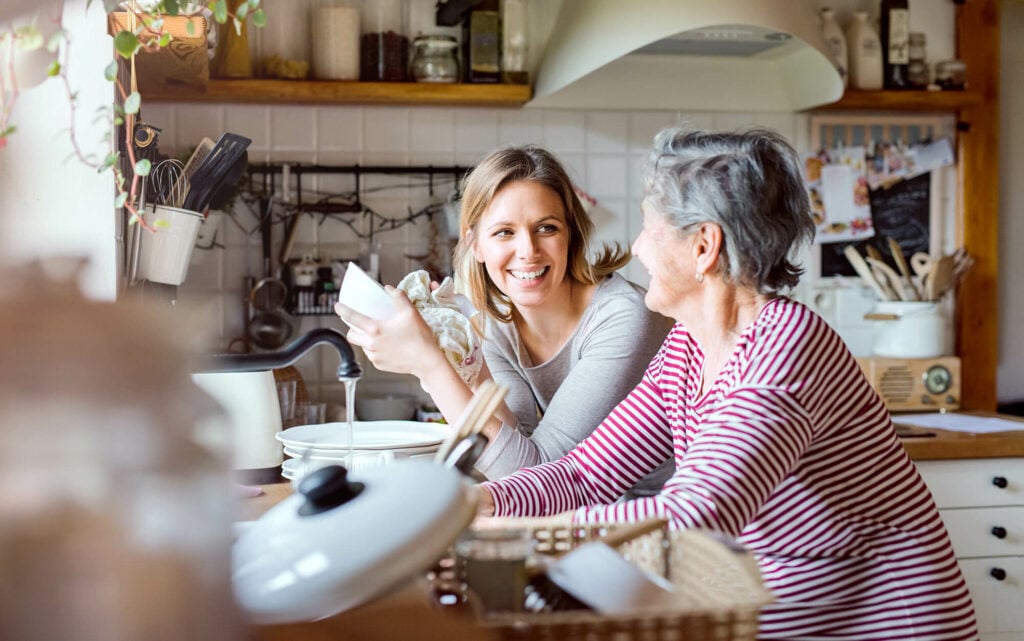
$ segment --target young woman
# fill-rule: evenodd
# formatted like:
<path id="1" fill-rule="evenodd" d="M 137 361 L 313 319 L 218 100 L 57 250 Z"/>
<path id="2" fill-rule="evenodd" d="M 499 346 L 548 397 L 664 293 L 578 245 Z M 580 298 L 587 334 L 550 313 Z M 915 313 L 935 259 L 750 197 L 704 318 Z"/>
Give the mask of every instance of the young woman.
<path id="1" fill-rule="evenodd" d="M 547 515 L 571 510 L 575 522 L 631 521 L 656 516 L 668 519 L 672 527 L 716 531 L 734 537 L 754 554 L 775 601 L 761 611 L 758 639 L 977 639 L 972 601 L 932 497 L 898 440 L 890 416 L 838 335 L 816 314 L 781 293 L 797 284 L 801 270 L 790 258 L 801 243 L 813 237 L 814 227 L 796 153 L 780 136 L 764 130 L 727 134 L 667 130 L 658 136 L 648 163 L 643 228 L 632 249 L 651 275 L 646 305 L 678 321 L 638 385 L 579 447 L 561 459 L 481 485 L 481 515 Z M 629 501 L 615 500 L 667 455 L 673 455 L 676 470 L 657 495 Z"/>
<path id="2" fill-rule="evenodd" d="M 475 384 L 490 378 L 509 387 L 506 403 L 483 431 L 490 443 L 475 467 L 488 478 L 499 478 L 519 469 L 559 458 L 578 444 L 637 383 L 670 327 L 671 321 L 646 309 L 643 290 L 614 272 L 630 260 L 629 252 L 605 246 L 597 258 L 591 256 L 592 221 L 584 210 L 563 167 L 548 151 L 532 146 L 499 149 L 485 158 L 465 180 L 461 205 L 460 240 L 455 252 L 456 283 L 486 319 L 482 347 L 486 366 Z M 436 345 L 431 331 L 401 291 L 391 289 L 398 312 L 385 322 L 374 321 L 340 304 L 335 310 L 350 327 L 348 341 L 361 347 L 377 369 L 415 375 L 448 420 L 455 421 L 472 398 L 473 391 L 459 376 Z M 638 494 L 652 494 L 671 472 L 671 462 L 663 457 L 661 467 L 635 487 Z"/>

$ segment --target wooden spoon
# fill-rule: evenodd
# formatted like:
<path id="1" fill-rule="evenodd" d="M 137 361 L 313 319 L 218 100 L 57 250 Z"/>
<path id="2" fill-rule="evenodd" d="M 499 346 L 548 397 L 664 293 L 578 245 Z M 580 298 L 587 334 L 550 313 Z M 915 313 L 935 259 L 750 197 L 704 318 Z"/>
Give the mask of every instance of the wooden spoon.
<path id="1" fill-rule="evenodd" d="M 848 245 L 844 250 L 844 254 L 862 281 L 872 287 L 878 296 L 880 300 L 894 300 L 892 294 L 884 289 L 875 277 L 865 260 L 857 251 L 853 245 Z"/>
<path id="2" fill-rule="evenodd" d="M 913 300 L 921 300 L 921 294 L 917 289 L 912 279 L 911 269 L 899 244 L 894 238 L 888 236 L 887 240 L 890 252 L 904 283 L 906 291 L 913 294 Z"/>
<path id="3" fill-rule="evenodd" d="M 950 288 L 953 282 L 954 265 L 954 261 L 953 257 L 947 255 L 935 260 L 926 278 L 926 295 L 928 300 L 935 301 L 939 300 Z"/>

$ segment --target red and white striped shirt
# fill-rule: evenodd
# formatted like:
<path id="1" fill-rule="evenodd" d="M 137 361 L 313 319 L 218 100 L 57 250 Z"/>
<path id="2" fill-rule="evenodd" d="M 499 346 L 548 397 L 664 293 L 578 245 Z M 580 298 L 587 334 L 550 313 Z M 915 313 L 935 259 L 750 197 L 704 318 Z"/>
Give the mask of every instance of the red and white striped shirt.
<path id="1" fill-rule="evenodd" d="M 523 470 L 489 484 L 498 516 L 554 514 L 574 508 L 577 522 L 633 521 L 653 516 L 667 517 L 673 527 L 710 529 L 733 536 L 756 556 L 765 582 L 777 601 L 761 611 L 760 636 L 765 639 L 977 639 L 973 605 L 932 497 L 897 439 L 889 414 L 838 335 L 817 315 L 796 301 L 780 297 L 768 303 L 741 336 L 732 355 L 703 398 L 697 398 L 704 353 L 686 329 L 676 324 L 639 384 L 580 446 L 559 460 Z M 615 502 L 618 497 L 671 453 L 677 470 L 658 496 Z"/>

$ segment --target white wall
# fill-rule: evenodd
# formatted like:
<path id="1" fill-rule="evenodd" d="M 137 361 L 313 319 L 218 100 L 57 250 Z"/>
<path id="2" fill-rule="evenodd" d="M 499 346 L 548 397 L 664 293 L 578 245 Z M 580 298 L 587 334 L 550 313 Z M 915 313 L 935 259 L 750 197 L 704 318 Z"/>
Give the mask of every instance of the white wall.
<path id="1" fill-rule="evenodd" d="M 1024 31 L 1024 3 L 1017 0 L 1003 0 L 1001 7 L 1000 112 L 1000 170 L 999 217 L 999 335 L 998 398 L 1000 402 L 1024 401 L 1024 285 L 1020 275 L 1024 273 L 1024 252 L 1020 249 L 1024 243 L 1024 212 L 1021 204 L 1024 197 L 1024 128 L 1020 115 L 1024 109 L 1024 84 L 1021 70 L 1024 66 L 1024 41 L 1019 37 Z"/>
<path id="2" fill-rule="evenodd" d="M 66 131 L 70 122 L 68 92 L 58 78 L 49 78 L 39 85 L 21 93 L 11 116 L 11 123 L 18 126 L 6 149 L 0 151 L 0 266 L 22 263 L 48 256 L 79 256 L 90 260 L 79 281 L 83 291 L 92 298 L 112 300 L 116 297 L 117 277 L 113 179 L 108 171 L 101 175 L 70 157 L 72 148 Z M 77 128 L 80 142 L 86 152 L 106 156 L 108 147 L 103 138 L 110 125 L 94 122 L 96 108 L 111 103 L 113 86 L 103 79 L 103 70 L 112 58 L 111 39 L 106 35 L 105 16 L 102 3 L 95 1 L 86 13 L 85 0 L 68 0 L 64 10 L 64 24 L 72 33 L 71 82 L 79 97 Z"/>

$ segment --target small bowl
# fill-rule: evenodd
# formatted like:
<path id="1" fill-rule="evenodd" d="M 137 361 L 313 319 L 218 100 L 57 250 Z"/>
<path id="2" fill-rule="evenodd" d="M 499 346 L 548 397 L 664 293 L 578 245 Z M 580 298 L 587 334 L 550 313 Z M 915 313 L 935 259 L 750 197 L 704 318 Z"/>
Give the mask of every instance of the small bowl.
<path id="1" fill-rule="evenodd" d="M 362 314 L 377 320 L 385 320 L 394 314 L 394 305 L 390 296 L 380 284 L 368 275 L 355 263 L 349 261 L 342 283 L 339 294 L 339 302 Z"/>
<path id="2" fill-rule="evenodd" d="M 363 421 L 386 420 L 411 420 L 414 415 L 418 402 L 415 396 L 395 394 L 360 397 L 355 400 L 355 413 L 358 419 Z"/>

